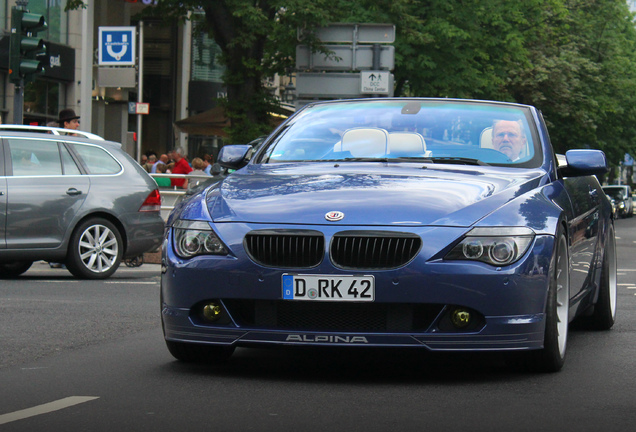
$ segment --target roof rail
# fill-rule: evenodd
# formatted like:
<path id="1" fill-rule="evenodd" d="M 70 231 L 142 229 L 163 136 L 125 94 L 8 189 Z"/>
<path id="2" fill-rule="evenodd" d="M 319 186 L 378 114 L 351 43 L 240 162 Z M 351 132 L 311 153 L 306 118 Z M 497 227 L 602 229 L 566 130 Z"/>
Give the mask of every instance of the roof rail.
<path id="1" fill-rule="evenodd" d="M 56 127 L 40 126 L 23 125 L 3 124 L 0 127 L 0 131 L 26 132 L 43 133 L 47 133 L 55 135 L 64 135 L 77 136 L 95 140 L 104 140 L 104 138 L 102 137 L 85 131 L 68 129 Z"/>

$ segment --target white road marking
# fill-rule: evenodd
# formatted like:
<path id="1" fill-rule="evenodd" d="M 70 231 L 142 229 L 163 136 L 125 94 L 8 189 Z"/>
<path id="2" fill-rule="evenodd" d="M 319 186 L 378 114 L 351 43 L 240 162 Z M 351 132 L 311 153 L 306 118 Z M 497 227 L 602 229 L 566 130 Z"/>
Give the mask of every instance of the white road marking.
<path id="1" fill-rule="evenodd" d="M 106 281 L 103 283 L 110 284 L 157 284 L 160 282 L 156 281 L 150 281 L 152 282 L 144 281 Z M 44 283 L 78 283 L 82 281 L 72 280 L 37 280 L 33 282 Z"/>
<path id="2" fill-rule="evenodd" d="M 67 408 L 79 404 L 91 401 L 100 398 L 98 397 L 93 397 L 73 396 L 30 408 L 1 415 L 0 416 L 0 425 L 52 412 Z"/>
<path id="3" fill-rule="evenodd" d="M 107 281 L 104 283 L 109 284 L 157 284 L 160 282 L 156 281 L 147 282 L 145 281 L 138 281 L 134 282 L 128 281 Z"/>
<path id="4" fill-rule="evenodd" d="M 63 284 L 70 283 L 78 283 L 81 281 L 73 280 L 36 280 L 33 282 L 44 283 L 65 283 Z"/>

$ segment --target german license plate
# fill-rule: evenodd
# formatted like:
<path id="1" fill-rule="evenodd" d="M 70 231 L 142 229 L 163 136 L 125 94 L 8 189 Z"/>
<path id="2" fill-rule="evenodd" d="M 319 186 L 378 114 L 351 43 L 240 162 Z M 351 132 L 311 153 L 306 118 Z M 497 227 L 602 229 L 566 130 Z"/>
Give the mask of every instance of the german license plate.
<path id="1" fill-rule="evenodd" d="M 375 295 L 375 282 L 373 276 L 364 276 L 342 275 L 335 276 L 329 275 L 302 275 L 284 274 L 282 277 L 283 299 L 288 300 L 319 301 L 345 301 L 368 302 L 374 301 Z"/>

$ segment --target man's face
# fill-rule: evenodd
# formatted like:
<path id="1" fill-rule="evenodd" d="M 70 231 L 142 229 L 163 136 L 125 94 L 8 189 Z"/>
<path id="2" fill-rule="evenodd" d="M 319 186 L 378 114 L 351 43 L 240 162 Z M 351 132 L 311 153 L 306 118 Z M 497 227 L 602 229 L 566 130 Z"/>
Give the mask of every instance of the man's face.
<path id="1" fill-rule="evenodd" d="M 519 123 L 515 121 L 498 121 L 493 128 L 493 148 L 507 155 L 513 161 L 519 158 L 520 153 L 526 144 L 526 139 L 523 135 Z"/>
<path id="2" fill-rule="evenodd" d="M 79 119 L 72 119 L 72 120 L 64 122 L 64 128 L 69 129 L 71 129 L 75 130 L 79 129 L 80 123 Z"/>

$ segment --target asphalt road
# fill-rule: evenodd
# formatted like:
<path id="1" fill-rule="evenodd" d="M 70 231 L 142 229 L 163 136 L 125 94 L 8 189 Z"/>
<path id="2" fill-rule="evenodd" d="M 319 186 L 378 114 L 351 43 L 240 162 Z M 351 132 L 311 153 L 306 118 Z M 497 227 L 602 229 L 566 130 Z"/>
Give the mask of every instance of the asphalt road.
<path id="1" fill-rule="evenodd" d="M 636 217 L 617 221 L 619 265 L 618 321 L 611 331 L 595 332 L 572 326 L 565 369 L 555 374 L 530 374 L 508 366 L 503 356 L 458 354 L 433 355 L 418 351 L 336 350 L 327 351 L 238 349 L 229 364 L 221 366 L 187 365 L 174 361 L 164 346 L 159 321 L 159 265 L 146 265 L 136 269 L 122 268 L 109 281 L 76 281 L 66 270 L 54 270 L 38 263 L 19 280 L 0 281 L 0 431 L 170 431 L 177 430 L 200 431 L 416 431 L 461 430 L 480 431 L 631 431 L 636 421 Z"/>

